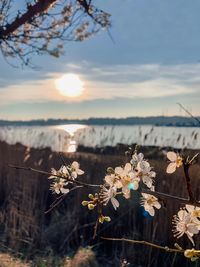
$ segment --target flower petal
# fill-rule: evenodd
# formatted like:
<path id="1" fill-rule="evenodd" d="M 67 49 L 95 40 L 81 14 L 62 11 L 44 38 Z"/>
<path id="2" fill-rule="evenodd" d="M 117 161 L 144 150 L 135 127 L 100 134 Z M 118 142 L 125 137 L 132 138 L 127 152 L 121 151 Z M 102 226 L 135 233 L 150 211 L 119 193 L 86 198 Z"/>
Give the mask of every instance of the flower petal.
<path id="1" fill-rule="evenodd" d="M 152 207 L 147 204 L 148 205 L 144 205 L 144 209 L 152 216 L 156 215 L 155 214 L 155 211 L 153 207 Z"/>
<path id="2" fill-rule="evenodd" d="M 194 247 L 195 245 L 193 238 L 187 233 L 186 232 L 187 236 L 193 245 Z"/>
<path id="3" fill-rule="evenodd" d="M 126 163 L 125 168 L 124 166 L 124 170 L 127 172 L 130 172 L 132 168 L 131 164 L 130 163 Z"/>
<path id="4" fill-rule="evenodd" d="M 115 173 L 119 175 L 122 174 L 123 170 L 123 168 L 121 167 L 116 167 L 115 169 Z"/>
<path id="5" fill-rule="evenodd" d="M 61 193 L 66 194 L 70 191 L 68 190 L 70 189 L 62 188 L 60 189 Z"/>
<path id="6" fill-rule="evenodd" d="M 67 174 L 68 176 L 69 173 L 66 167 L 67 166 L 63 166 L 61 167 L 61 171 L 65 176 Z"/>
<path id="7" fill-rule="evenodd" d="M 116 198 L 112 197 L 111 200 L 111 202 L 115 210 L 119 207 L 119 202 Z"/>
<path id="8" fill-rule="evenodd" d="M 142 161 L 138 163 L 137 168 L 142 171 L 145 172 L 149 172 L 150 170 L 150 166 L 149 162 L 145 161 Z"/>
<path id="9" fill-rule="evenodd" d="M 71 175 L 75 180 L 77 177 L 77 172 L 75 171 L 74 170 L 71 174 Z"/>
<path id="10" fill-rule="evenodd" d="M 155 208 L 160 209 L 161 208 L 161 204 L 159 202 L 155 202 L 154 205 Z"/>
<path id="11" fill-rule="evenodd" d="M 80 166 L 78 162 L 76 161 L 74 161 L 71 165 L 71 167 L 75 169 L 75 170 L 80 168 L 78 167 Z"/>
<path id="12" fill-rule="evenodd" d="M 176 170 L 176 163 L 170 163 L 167 168 L 166 171 L 166 172 L 170 174 L 175 172 Z"/>
<path id="13" fill-rule="evenodd" d="M 83 175 L 84 173 L 84 171 L 80 169 L 78 169 L 77 172 L 78 175 Z"/>
<path id="14" fill-rule="evenodd" d="M 186 208 L 188 212 L 193 212 L 195 210 L 195 206 L 191 205 L 188 205 L 187 203 Z"/>
<path id="15" fill-rule="evenodd" d="M 193 223 L 189 224 L 188 223 L 187 229 L 188 227 L 188 232 L 190 232 L 192 234 L 198 234 L 199 232 L 198 227 Z"/>
<path id="16" fill-rule="evenodd" d="M 177 154 L 175 152 L 169 151 L 171 152 L 167 152 L 167 158 L 171 161 L 173 162 L 176 161 L 177 157 Z"/>

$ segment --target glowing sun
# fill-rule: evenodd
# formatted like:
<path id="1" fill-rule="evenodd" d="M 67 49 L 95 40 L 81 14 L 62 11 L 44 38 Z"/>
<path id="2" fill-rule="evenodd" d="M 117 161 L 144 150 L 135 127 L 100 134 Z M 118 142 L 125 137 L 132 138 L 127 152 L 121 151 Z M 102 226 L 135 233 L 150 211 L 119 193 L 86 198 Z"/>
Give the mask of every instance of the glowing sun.
<path id="1" fill-rule="evenodd" d="M 55 84 L 56 88 L 63 96 L 70 97 L 77 97 L 81 96 L 84 90 L 83 86 L 83 82 L 80 79 L 78 75 L 74 74 L 66 74 L 59 78 L 60 79 L 55 80 Z"/>

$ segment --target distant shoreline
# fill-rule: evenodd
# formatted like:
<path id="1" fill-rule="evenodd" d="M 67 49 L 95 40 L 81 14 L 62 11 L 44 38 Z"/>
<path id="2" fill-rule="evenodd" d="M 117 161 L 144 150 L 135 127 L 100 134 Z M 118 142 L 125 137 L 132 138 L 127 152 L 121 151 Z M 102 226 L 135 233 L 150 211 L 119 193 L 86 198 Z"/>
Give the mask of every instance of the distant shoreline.
<path id="1" fill-rule="evenodd" d="M 0 126 L 51 126 L 56 125 L 73 124 L 98 125 L 104 126 L 125 125 L 143 125 L 164 126 L 187 127 L 200 127 L 200 124 L 194 119 L 190 117 L 176 116 L 172 116 L 168 117 L 164 116 L 151 116 L 147 117 L 138 117 L 116 118 L 100 118 L 78 119 L 58 119 L 36 120 L 31 120 L 27 121 L 17 120 L 19 121 L 0 120 Z M 196 118 L 200 120 L 200 117 Z"/>

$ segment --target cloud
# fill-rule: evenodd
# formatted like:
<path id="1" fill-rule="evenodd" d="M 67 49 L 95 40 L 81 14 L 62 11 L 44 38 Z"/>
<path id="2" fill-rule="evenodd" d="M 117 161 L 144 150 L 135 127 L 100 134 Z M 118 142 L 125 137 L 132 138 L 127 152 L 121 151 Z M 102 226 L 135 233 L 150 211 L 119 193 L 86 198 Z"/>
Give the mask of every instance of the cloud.
<path id="1" fill-rule="evenodd" d="M 165 65 L 154 64 L 136 65 L 129 65 L 99 66 L 86 62 L 79 63 L 81 64 L 73 63 L 67 64 L 64 69 L 63 73 L 48 73 L 37 80 L 31 80 L 6 87 L 1 88 L 1 92 L 0 105 L 4 104 L 30 102 L 44 102 L 53 101 L 80 102 L 89 100 L 123 98 L 131 98 L 135 99 L 140 98 L 160 98 L 178 95 L 199 94 L 200 90 L 200 64 Z M 85 93 L 79 98 L 63 98 L 55 88 L 55 80 L 64 73 L 69 73 L 69 72 L 78 74 L 84 83 Z"/>

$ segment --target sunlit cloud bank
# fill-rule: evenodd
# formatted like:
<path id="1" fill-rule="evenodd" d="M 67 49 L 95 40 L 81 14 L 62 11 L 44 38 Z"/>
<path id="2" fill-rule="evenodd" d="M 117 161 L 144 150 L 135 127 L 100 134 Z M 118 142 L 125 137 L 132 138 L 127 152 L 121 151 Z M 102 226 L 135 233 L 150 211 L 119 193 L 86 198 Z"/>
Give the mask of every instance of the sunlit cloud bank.
<path id="1" fill-rule="evenodd" d="M 87 62 L 83 62 L 80 64 L 72 63 L 68 64 L 64 67 L 62 72 L 56 73 L 48 73 L 38 79 L 22 81 L 14 85 L 2 86 L 0 90 L 1 94 L 0 103 L 2 105 L 16 103 L 39 102 L 60 101 L 73 102 L 71 101 L 79 102 L 99 99 L 132 98 L 134 99 L 139 98 L 160 98 L 177 95 L 200 94 L 200 64 L 170 65 L 160 65 L 156 64 L 142 65 L 125 65 L 103 66 L 95 66 L 92 64 Z M 74 73 L 78 75 L 83 82 L 85 90 L 83 95 L 74 99 L 65 97 L 59 94 L 55 87 L 55 80 L 66 73 Z"/>

